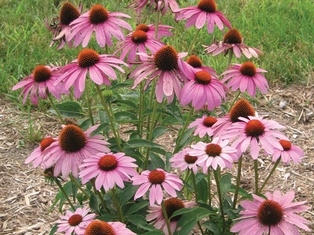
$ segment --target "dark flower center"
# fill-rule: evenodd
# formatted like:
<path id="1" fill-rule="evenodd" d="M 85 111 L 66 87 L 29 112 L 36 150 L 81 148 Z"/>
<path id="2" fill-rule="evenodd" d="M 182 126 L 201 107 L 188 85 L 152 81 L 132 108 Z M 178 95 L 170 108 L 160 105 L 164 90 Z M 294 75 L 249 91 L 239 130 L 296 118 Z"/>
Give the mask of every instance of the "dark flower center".
<path id="1" fill-rule="evenodd" d="M 237 122 L 241 121 L 237 118 L 241 117 L 248 118 L 248 116 L 253 116 L 255 115 L 255 111 L 254 109 L 248 101 L 244 99 L 241 99 L 237 101 L 232 107 L 229 114 L 230 118 L 230 121 L 234 123 L 235 122 Z"/>
<path id="2" fill-rule="evenodd" d="M 262 122 L 258 120 L 251 120 L 249 121 L 248 121 L 245 128 L 245 132 L 247 136 L 256 137 L 258 137 L 264 134 L 265 128 Z"/>
<path id="3" fill-rule="evenodd" d="M 187 153 L 184 157 L 185 162 L 189 164 L 194 164 L 198 158 L 196 156 L 192 156 L 188 154 Z"/>
<path id="4" fill-rule="evenodd" d="M 194 68 L 200 68 L 202 66 L 202 62 L 200 58 L 194 55 L 192 55 L 188 58 L 187 63 L 190 65 Z"/>
<path id="5" fill-rule="evenodd" d="M 216 4 L 214 0 L 201 0 L 198 4 L 198 8 L 203 11 L 210 13 L 212 13 L 216 12 Z"/>
<path id="6" fill-rule="evenodd" d="M 139 24 L 136 28 L 135 30 L 141 30 L 145 32 L 148 32 L 149 31 L 149 27 L 145 24 Z"/>
<path id="7" fill-rule="evenodd" d="M 241 44 L 242 42 L 242 37 L 238 30 L 237 30 L 233 28 L 234 29 L 230 29 L 224 36 L 223 42 L 225 43 L 232 44 Z"/>
<path id="8" fill-rule="evenodd" d="M 83 235 L 115 235 L 116 233 L 113 227 L 109 224 L 103 221 L 98 220 L 94 220 L 88 225 L 85 231 L 85 234 Z"/>
<path id="9" fill-rule="evenodd" d="M 206 147 L 205 151 L 208 156 L 213 157 L 219 156 L 221 154 L 222 150 L 221 146 L 217 144 L 208 144 Z"/>
<path id="10" fill-rule="evenodd" d="M 217 119 L 213 117 L 209 116 L 208 116 L 204 119 L 203 124 L 204 126 L 208 127 L 212 127 L 217 121 Z"/>
<path id="11" fill-rule="evenodd" d="M 70 153 L 79 151 L 83 148 L 85 147 L 87 140 L 85 134 L 78 126 L 71 124 L 64 126 L 59 136 L 59 144 L 61 148 L 62 149 L 66 152 Z"/>
<path id="12" fill-rule="evenodd" d="M 183 203 L 180 199 L 175 198 L 172 198 L 165 200 L 164 203 L 166 210 L 168 218 L 170 218 L 172 216 L 174 212 L 180 209 L 184 208 L 184 204 Z M 170 221 L 178 221 L 180 219 L 181 215 L 179 215 L 170 219 Z"/>
<path id="13" fill-rule="evenodd" d="M 62 6 L 61 10 L 60 11 L 59 17 L 60 19 L 60 23 L 64 25 L 69 25 L 69 24 L 80 16 L 80 12 L 72 4 L 68 2 L 65 2 Z"/>
<path id="14" fill-rule="evenodd" d="M 113 170 L 117 167 L 118 163 L 118 162 L 115 156 L 113 155 L 105 155 L 99 159 L 98 164 L 99 168 L 104 171 L 109 171 Z"/>
<path id="15" fill-rule="evenodd" d="M 154 62 L 156 66 L 160 69 L 164 71 L 170 71 L 174 70 L 178 68 L 178 55 L 174 48 L 171 46 L 166 45 L 159 49 L 154 56 Z"/>
<path id="16" fill-rule="evenodd" d="M 51 137 L 47 137 L 45 138 L 41 141 L 40 146 L 41 152 L 43 151 L 48 147 L 54 142 L 56 141 Z"/>
<path id="17" fill-rule="evenodd" d="M 286 151 L 290 150 L 292 146 L 291 142 L 290 142 L 286 140 L 280 140 L 279 142 L 285 151 Z"/>
<path id="18" fill-rule="evenodd" d="M 203 70 L 198 72 L 195 75 L 195 81 L 200 84 L 206 85 L 210 83 L 211 81 L 211 75 L 207 72 Z"/>
<path id="19" fill-rule="evenodd" d="M 272 200 L 266 200 L 259 206 L 257 215 L 259 222 L 265 226 L 276 226 L 283 220 L 284 214 L 283 209 L 280 204 Z"/>
<path id="20" fill-rule="evenodd" d="M 147 41 L 147 35 L 145 31 L 139 30 L 137 30 L 133 32 L 131 36 L 131 38 L 133 42 L 138 44 L 143 43 Z"/>
<path id="21" fill-rule="evenodd" d="M 149 181 L 153 184 L 161 184 L 165 179 L 165 173 L 162 171 L 158 170 L 155 170 L 151 171 L 148 177 Z"/>
<path id="22" fill-rule="evenodd" d="M 109 17 L 108 11 L 102 5 L 98 4 L 95 4 L 91 9 L 89 15 L 89 22 L 92 24 L 97 24 L 104 23 Z"/>
<path id="23" fill-rule="evenodd" d="M 251 62 L 246 62 L 242 64 L 240 68 L 240 72 L 244 75 L 247 76 L 251 76 L 251 77 L 255 75 L 256 73 L 256 69 L 255 65 Z"/>
<path id="24" fill-rule="evenodd" d="M 85 68 L 90 67 L 94 65 L 99 62 L 99 54 L 95 51 L 91 49 L 84 49 L 79 53 L 78 58 L 78 63 L 81 68 Z"/>
<path id="25" fill-rule="evenodd" d="M 36 66 L 33 72 L 33 77 L 34 81 L 38 83 L 43 82 L 44 82 L 50 79 L 52 74 L 51 73 L 51 72 L 46 66 L 42 65 L 37 65 L 39 66 Z"/>
<path id="26" fill-rule="evenodd" d="M 79 225 L 82 221 L 82 219 L 83 219 L 81 215 L 77 214 L 75 214 L 71 216 L 68 220 L 68 222 L 70 226 L 75 226 Z"/>

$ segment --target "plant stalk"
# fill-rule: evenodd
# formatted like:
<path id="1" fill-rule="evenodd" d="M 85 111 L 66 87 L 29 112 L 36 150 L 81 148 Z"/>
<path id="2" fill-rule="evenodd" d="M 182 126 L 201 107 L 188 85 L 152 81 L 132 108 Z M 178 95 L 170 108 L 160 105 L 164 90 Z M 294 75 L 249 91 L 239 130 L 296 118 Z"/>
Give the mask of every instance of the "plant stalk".
<path id="1" fill-rule="evenodd" d="M 242 165 L 243 156 L 242 155 L 239 159 L 238 163 L 238 167 L 236 181 L 236 185 L 234 197 L 233 202 L 233 207 L 231 208 L 235 209 L 237 201 L 238 194 L 239 190 L 241 175 Z"/>
<path id="2" fill-rule="evenodd" d="M 254 160 L 254 165 L 255 179 L 255 194 L 258 195 L 258 190 L 259 192 L 258 187 L 258 161 L 256 160 Z"/>
<path id="3" fill-rule="evenodd" d="M 216 170 L 214 170 L 214 175 L 217 187 L 217 191 L 219 200 L 219 204 L 221 213 L 222 227 L 223 225 L 222 230 L 222 234 L 226 233 L 225 232 L 226 226 L 226 222 L 224 217 L 223 200 L 221 192 L 220 183 L 219 172 Z M 220 167 L 216 168 L 219 169 L 219 168 Z"/>
<path id="4" fill-rule="evenodd" d="M 65 122 L 62 117 L 59 111 L 56 107 L 52 98 L 51 97 L 50 93 L 47 91 L 47 95 L 50 103 L 54 110 L 55 110 L 58 117 L 62 123 L 63 124 L 65 124 Z"/>
<path id="5" fill-rule="evenodd" d="M 90 195 L 85 191 L 87 190 L 84 190 L 81 186 L 76 180 L 71 173 L 69 176 L 71 180 L 76 186 L 79 190 L 80 189 L 81 192 L 89 199 L 90 199 Z"/>
<path id="6" fill-rule="evenodd" d="M 163 216 L 166 222 L 168 233 L 168 235 L 172 235 L 170 224 L 170 220 L 169 220 L 168 216 L 164 202 L 163 200 L 161 204 Z"/>
<path id="7" fill-rule="evenodd" d="M 60 189 L 64 196 L 68 202 L 73 211 L 75 211 L 75 208 L 72 203 L 63 187 L 60 182 L 57 178 L 54 178 L 54 180 L 57 185 Z"/>
<path id="8" fill-rule="evenodd" d="M 263 189 L 272 175 L 276 169 L 279 163 L 280 163 L 281 158 L 282 157 L 278 158 L 269 174 L 268 175 L 261 187 L 258 191 L 260 193 Z"/>

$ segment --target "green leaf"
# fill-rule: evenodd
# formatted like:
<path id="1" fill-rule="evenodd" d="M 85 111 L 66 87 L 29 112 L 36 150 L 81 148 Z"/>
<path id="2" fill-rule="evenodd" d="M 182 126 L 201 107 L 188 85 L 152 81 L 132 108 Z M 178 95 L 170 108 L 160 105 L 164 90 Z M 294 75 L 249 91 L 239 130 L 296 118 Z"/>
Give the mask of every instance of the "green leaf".
<path id="1" fill-rule="evenodd" d="M 164 169 L 165 165 L 164 160 L 158 155 L 152 152 L 150 153 L 151 165 L 149 168 L 151 168 L 151 170 L 153 170 L 157 168 L 159 168 Z"/>
<path id="2" fill-rule="evenodd" d="M 142 235 L 164 235 L 164 233 L 158 230 L 154 231 L 150 231 L 145 233 L 142 233 Z"/>
<path id="3" fill-rule="evenodd" d="M 125 111 L 121 111 L 119 112 L 115 112 L 114 116 L 115 116 L 116 121 L 122 123 L 137 122 L 138 120 L 137 115 L 136 115 L 132 112 Z"/>
<path id="4" fill-rule="evenodd" d="M 231 183 L 231 179 L 233 176 L 229 173 L 225 173 L 227 174 L 223 174 L 220 180 L 220 183 L 221 193 L 223 197 L 230 191 Z"/>
<path id="5" fill-rule="evenodd" d="M 180 143 L 179 143 L 175 142 L 177 143 L 175 144 L 179 146 L 178 150 L 181 150 L 190 140 L 193 136 L 192 134 L 194 130 L 192 129 L 188 129 L 183 133 L 179 133 L 179 135 L 180 135 L 184 134 L 183 135 L 181 139 Z M 178 137 L 177 140 L 179 139 Z"/>
<path id="6" fill-rule="evenodd" d="M 80 118 L 85 116 L 83 111 L 82 108 L 79 103 L 72 101 L 66 101 L 55 105 L 57 109 L 60 113 L 62 116 L 70 118 Z M 55 110 L 51 109 L 50 112 L 57 114 Z"/>
<path id="7" fill-rule="evenodd" d="M 129 184 L 129 185 L 125 187 L 122 191 L 121 195 L 120 196 L 120 205 L 122 206 L 126 203 L 134 196 L 137 189 L 137 187 L 135 187 L 131 184 Z"/>
<path id="8" fill-rule="evenodd" d="M 58 228 L 58 226 L 59 225 L 55 224 L 50 231 L 49 235 L 54 235 L 56 232 Z"/>
<path id="9" fill-rule="evenodd" d="M 199 201 L 206 202 L 208 199 L 208 184 L 206 180 L 204 179 L 202 179 L 197 185 L 196 187 L 197 191 L 197 201 Z"/>
<path id="10" fill-rule="evenodd" d="M 148 201 L 143 201 L 136 203 L 130 207 L 131 208 L 127 211 L 126 215 L 133 215 L 131 214 L 135 213 L 144 208 L 148 205 Z"/>
<path id="11" fill-rule="evenodd" d="M 119 103 L 117 104 L 122 105 L 120 104 L 125 105 L 133 109 L 138 110 L 138 108 L 136 104 L 137 103 L 132 102 L 134 101 L 128 100 L 119 99 L 115 101 L 117 102 L 115 103 Z"/>
<path id="12" fill-rule="evenodd" d="M 135 215 L 135 214 L 129 217 L 128 218 L 128 222 L 129 222 L 137 227 L 138 227 L 146 231 L 155 231 L 155 228 L 150 224 L 148 224 L 144 216 L 140 215 Z"/>
<path id="13" fill-rule="evenodd" d="M 97 134 L 98 134 L 104 130 L 106 130 L 106 128 L 110 125 L 107 123 L 101 123 L 91 134 L 91 136 L 93 136 Z"/>
<path id="14" fill-rule="evenodd" d="M 221 235 L 221 233 L 220 228 L 216 225 L 217 224 L 210 221 L 206 221 L 206 222 L 202 224 L 205 228 L 206 227 L 209 231 L 213 232 L 213 234 L 217 235 Z"/>
<path id="15" fill-rule="evenodd" d="M 98 199 L 95 194 L 91 194 L 90 200 L 89 202 L 89 206 L 93 211 L 97 211 L 98 213 L 99 209 L 99 204 Z"/>
<path id="16" fill-rule="evenodd" d="M 143 139 L 130 139 L 127 143 L 129 148 L 130 147 L 138 147 L 136 148 L 148 147 L 152 148 L 154 147 L 158 148 L 162 148 L 162 146 L 151 141 L 150 141 Z"/>
<path id="17" fill-rule="evenodd" d="M 156 127 L 153 131 L 152 136 L 154 141 L 156 138 L 157 138 L 162 135 L 170 129 L 162 126 L 158 126 L 160 127 Z"/>

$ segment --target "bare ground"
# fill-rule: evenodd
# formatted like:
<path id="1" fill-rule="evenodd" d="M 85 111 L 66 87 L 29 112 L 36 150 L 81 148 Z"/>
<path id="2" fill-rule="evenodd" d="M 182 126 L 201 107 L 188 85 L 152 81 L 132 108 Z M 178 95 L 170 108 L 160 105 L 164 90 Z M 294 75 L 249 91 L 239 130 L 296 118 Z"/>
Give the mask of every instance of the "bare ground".
<path id="1" fill-rule="evenodd" d="M 41 171 L 23 163 L 26 158 L 37 145 L 28 142 L 29 131 L 28 124 L 29 116 L 23 112 L 19 111 L 17 107 L 1 98 L 0 103 L 0 197 L 0 234 L 48 234 L 58 217 L 57 209 L 49 211 L 57 189 L 46 183 Z M 299 146 L 305 151 L 305 157 L 300 165 L 279 165 L 271 181 L 267 186 L 267 190 L 279 189 L 286 192 L 292 189 L 296 191 L 296 200 L 301 201 L 306 200 L 311 209 L 302 215 L 313 223 L 309 226 L 314 230 L 314 104 L 314 86 L 294 85 L 286 88 L 278 87 L 273 89 L 259 100 L 256 107 L 260 116 L 266 116 L 286 126 L 286 133 L 294 144 Z M 35 112 L 30 114 L 34 122 L 34 129 L 40 131 L 42 137 L 49 134 L 55 136 L 59 133 L 60 125 L 58 121 L 43 113 Z M 242 176 L 242 186 L 250 190 L 253 184 L 253 174 L 252 167 L 248 164 Z M 264 178 L 272 165 L 268 159 L 261 159 L 260 164 L 262 171 L 260 177 Z"/>

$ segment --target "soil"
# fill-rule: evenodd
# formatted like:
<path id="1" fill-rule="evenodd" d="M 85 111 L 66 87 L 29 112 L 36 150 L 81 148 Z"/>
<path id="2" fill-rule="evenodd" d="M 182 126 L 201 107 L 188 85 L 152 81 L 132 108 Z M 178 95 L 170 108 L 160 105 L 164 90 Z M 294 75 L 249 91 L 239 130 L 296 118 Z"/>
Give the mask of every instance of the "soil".
<path id="1" fill-rule="evenodd" d="M 36 131 L 42 137 L 49 135 L 56 136 L 59 132 L 61 124 L 49 115 L 38 112 L 33 112 L 29 115 L 19 110 L 17 106 L 7 101 L 2 97 L 0 101 L 0 180 L 0 234 L 48 234 L 59 216 L 57 207 L 49 211 L 58 189 L 46 183 L 40 170 L 24 164 L 26 158 L 39 144 L 30 141 L 29 122 L 31 117 L 34 131 L 33 138 L 36 138 Z M 272 89 L 258 100 L 256 107 L 259 115 L 276 121 L 286 126 L 285 132 L 293 144 L 300 146 L 304 150 L 305 154 L 301 164 L 291 165 L 280 164 L 275 172 L 274 176 L 267 186 L 267 190 L 271 191 L 278 189 L 285 193 L 295 189 L 297 202 L 306 200 L 311 209 L 301 215 L 312 222 L 310 228 L 314 231 L 314 194 L 313 190 L 314 182 L 314 86 L 298 85 L 284 87 L 277 87 Z M 251 164 L 245 168 L 242 178 L 242 186 L 250 190 L 253 184 L 253 173 Z M 262 172 L 260 177 L 264 177 L 272 165 L 269 160 L 261 158 L 260 165 Z M 304 232 L 301 234 L 313 234 Z"/>

